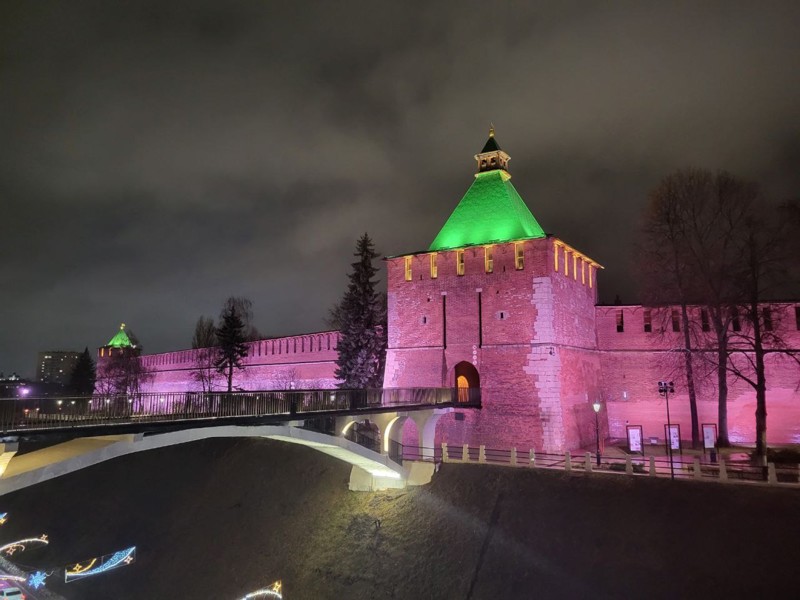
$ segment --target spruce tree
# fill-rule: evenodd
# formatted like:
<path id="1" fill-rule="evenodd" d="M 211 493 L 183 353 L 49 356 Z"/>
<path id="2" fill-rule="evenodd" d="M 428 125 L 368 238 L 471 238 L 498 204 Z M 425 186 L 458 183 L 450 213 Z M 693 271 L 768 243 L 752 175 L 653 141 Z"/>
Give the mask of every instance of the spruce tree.
<path id="1" fill-rule="evenodd" d="M 227 390 L 230 394 L 232 390 L 233 373 L 234 369 L 243 369 L 242 360 L 247 354 L 247 346 L 245 342 L 245 324 L 235 304 L 228 302 L 220 315 L 220 324 L 217 329 L 218 351 L 214 365 L 221 374 L 225 375 L 227 382 Z"/>
<path id="2" fill-rule="evenodd" d="M 378 270 L 372 263 L 378 256 L 369 235 L 365 233 L 357 242 L 354 255 L 357 259 L 352 265 L 347 291 L 339 305 L 334 310 L 338 319 L 341 336 L 338 345 L 336 377 L 341 380 L 339 387 L 354 389 L 379 388 L 382 384 L 387 341 L 386 336 L 386 319 L 385 296 L 376 291 L 377 282 L 374 278 Z"/>
<path id="3" fill-rule="evenodd" d="M 87 347 L 80 355 L 74 366 L 70 375 L 69 388 L 70 392 L 77 395 L 86 396 L 92 395 L 94 391 L 96 378 L 96 365 Z"/>

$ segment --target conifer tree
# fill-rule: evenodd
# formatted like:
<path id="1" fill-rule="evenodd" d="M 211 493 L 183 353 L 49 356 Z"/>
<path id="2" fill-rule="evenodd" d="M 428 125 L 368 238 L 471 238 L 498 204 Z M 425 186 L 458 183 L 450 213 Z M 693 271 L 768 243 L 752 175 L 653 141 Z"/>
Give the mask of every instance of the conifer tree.
<path id="1" fill-rule="evenodd" d="M 71 393 L 83 396 L 89 396 L 94 392 L 96 377 L 96 365 L 87 347 L 80 355 L 70 375 L 69 389 Z"/>
<path id="2" fill-rule="evenodd" d="M 360 389 L 381 387 L 382 383 L 387 341 L 386 336 L 386 319 L 385 296 L 376 291 L 377 282 L 374 278 L 378 270 L 372 263 L 378 256 L 369 235 L 365 233 L 357 242 L 354 255 L 357 259 L 352 265 L 347 291 L 339 305 L 332 310 L 338 318 L 341 335 L 338 347 L 336 377 L 341 380 L 340 388 Z"/>
<path id="3" fill-rule="evenodd" d="M 242 360 L 247 354 L 247 346 L 245 342 L 245 324 L 235 303 L 227 302 L 220 316 L 220 324 L 217 330 L 218 352 L 214 365 L 221 374 L 225 375 L 227 382 L 227 390 L 230 394 L 232 390 L 233 373 L 234 369 L 243 369 Z"/>

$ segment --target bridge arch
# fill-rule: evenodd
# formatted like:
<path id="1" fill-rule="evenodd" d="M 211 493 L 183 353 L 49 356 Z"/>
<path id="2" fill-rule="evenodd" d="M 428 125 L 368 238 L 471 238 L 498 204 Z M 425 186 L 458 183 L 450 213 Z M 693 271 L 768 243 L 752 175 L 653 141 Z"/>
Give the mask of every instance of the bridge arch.
<path id="1" fill-rule="evenodd" d="M 408 477 L 408 472 L 386 455 L 377 453 L 339 436 L 333 436 L 288 425 L 226 426 L 196 428 L 144 436 L 140 434 L 106 437 L 107 445 L 92 445 L 90 449 L 75 453 L 65 459 L 58 445 L 28 454 L 29 460 L 38 452 L 43 453 L 32 461 L 37 467 L 0 480 L 0 496 L 14 491 L 118 457 L 133 453 L 211 438 L 226 437 L 259 437 L 306 446 L 352 465 L 350 489 L 363 491 L 405 487 Z M 101 437 L 92 439 L 99 441 L 105 439 Z"/>

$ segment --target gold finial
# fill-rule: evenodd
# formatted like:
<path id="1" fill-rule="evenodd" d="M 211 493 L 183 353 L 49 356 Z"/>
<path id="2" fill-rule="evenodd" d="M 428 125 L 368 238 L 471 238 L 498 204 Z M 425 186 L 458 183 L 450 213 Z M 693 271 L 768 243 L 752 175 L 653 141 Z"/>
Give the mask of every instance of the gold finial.
<path id="1" fill-rule="evenodd" d="M 494 137 L 495 131 L 493 123 L 490 122 L 489 138 Z"/>
<path id="2" fill-rule="evenodd" d="M 124 324 L 126 323 L 121 323 L 120 328 L 122 330 L 124 330 L 126 325 Z"/>

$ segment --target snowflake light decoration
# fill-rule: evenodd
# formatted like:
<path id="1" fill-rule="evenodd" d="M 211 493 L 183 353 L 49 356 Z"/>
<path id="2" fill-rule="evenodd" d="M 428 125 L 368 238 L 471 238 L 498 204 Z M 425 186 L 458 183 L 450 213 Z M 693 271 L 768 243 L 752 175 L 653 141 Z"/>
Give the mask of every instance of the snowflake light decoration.
<path id="1" fill-rule="evenodd" d="M 48 574 L 41 571 L 37 571 L 31 574 L 28 579 L 28 584 L 35 589 L 39 589 L 39 588 L 44 586 L 45 581 L 48 576 Z"/>

